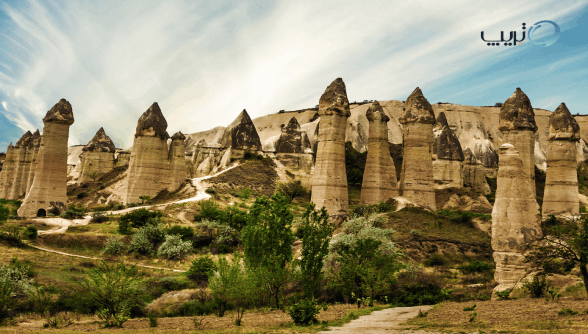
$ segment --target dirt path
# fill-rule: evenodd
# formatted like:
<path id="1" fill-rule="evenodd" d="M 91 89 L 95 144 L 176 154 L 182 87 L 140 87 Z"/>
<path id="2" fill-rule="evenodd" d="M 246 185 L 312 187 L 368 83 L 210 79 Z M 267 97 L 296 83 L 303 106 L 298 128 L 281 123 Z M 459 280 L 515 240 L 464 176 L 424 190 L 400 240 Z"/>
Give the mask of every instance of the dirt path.
<path id="1" fill-rule="evenodd" d="M 417 316 L 420 309 L 424 312 L 430 310 L 433 306 L 417 306 L 415 307 L 397 307 L 373 312 L 372 314 L 363 316 L 346 324 L 341 327 L 330 327 L 328 331 L 319 332 L 318 334 L 353 334 L 357 333 L 374 334 L 406 334 L 410 333 L 417 334 L 432 334 L 436 333 L 423 330 L 410 329 L 409 327 L 400 325 L 408 320 Z"/>

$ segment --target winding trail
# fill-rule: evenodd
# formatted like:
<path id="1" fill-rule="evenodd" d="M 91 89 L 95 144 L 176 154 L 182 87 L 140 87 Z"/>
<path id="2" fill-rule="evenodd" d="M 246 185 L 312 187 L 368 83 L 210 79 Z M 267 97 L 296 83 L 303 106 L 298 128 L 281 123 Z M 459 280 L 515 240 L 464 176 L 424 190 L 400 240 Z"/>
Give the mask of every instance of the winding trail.
<path id="1" fill-rule="evenodd" d="M 196 188 L 197 192 L 196 196 L 186 199 L 160 204 L 135 207 L 114 211 L 105 211 L 104 214 L 123 214 L 143 208 L 165 207 L 174 204 L 180 204 L 190 202 L 195 202 L 211 198 L 211 195 L 206 193 L 201 181 L 217 176 L 240 165 L 236 164 L 222 171 L 212 175 L 192 179 L 192 186 Z M 65 233 L 70 226 L 78 226 L 87 225 L 90 221 L 92 217 L 89 215 L 81 219 L 46 218 L 35 218 L 34 221 L 41 222 L 56 227 L 48 230 L 39 230 L 37 234 L 56 234 Z M 31 247 L 43 251 L 71 257 L 75 257 L 93 260 L 104 260 L 103 258 L 86 256 L 62 252 L 39 246 L 28 244 Z M 165 268 L 139 264 L 135 264 L 139 267 L 177 272 L 186 272 L 183 270 Z M 180 218 L 184 223 L 185 219 Z"/>
<path id="2" fill-rule="evenodd" d="M 402 307 L 390 308 L 374 312 L 368 315 L 362 316 L 340 327 L 330 327 L 328 331 L 322 331 L 317 334 L 353 334 L 357 333 L 368 334 L 406 334 L 410 333 L 417 334 L 433 334 L 438 333 L 417 329 L 413 329 L 401 324 L 408 320 L 417 316 L 420 310 L 427 313 L 433 306 L 416 306 L 414 307 Z"/>

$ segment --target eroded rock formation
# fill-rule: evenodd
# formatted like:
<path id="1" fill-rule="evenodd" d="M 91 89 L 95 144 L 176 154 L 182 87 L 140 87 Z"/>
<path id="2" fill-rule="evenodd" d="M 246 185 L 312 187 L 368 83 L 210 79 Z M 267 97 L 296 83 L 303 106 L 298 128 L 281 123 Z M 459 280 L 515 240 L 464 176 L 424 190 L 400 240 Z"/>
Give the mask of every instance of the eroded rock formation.
<path id="1" fill-rule="evenodd" d="M 520 154 L 526 174 L 529 176 L 533 195 L 536 194 L 534 179 L 535 181 L 535 133 L 538 127 L 535 122 L 535 115 L 529 99 L 521 89 L 517 88 L 516 90 L 502 105 L 499 116 L 499 129 L 502 133 L 504 142 L 512 144 Z"/>
<path id="2" fill-rule="evenodd" d="M 115 146 L 111 139 L 106 134 L 103 128 L 101 127 L 94 136 L 82 150 L 80 175 L 78 179 L 80 183 L 82 182 L 95 181 L 114 167 L 115 157 Z"/>
<path id="3" fill-rule="evenodd" d="M 43 216 L 49 213 L 60 214 L 66 210 L 67 200 L 67 163 L 69 128 L 74 122 L 74 118 L 71 104 L 66 99 L 62 99 L 49 110 L 43 120 L 44 124 L 43 134 L 35 165 L 35 174 L 31 187 L 18 211 L 18 215 L 22 217 L 28 217 Z"/>
<path id="4" fill-rule="evenodd" d="M 180 130 L 171 137 L 172 140 L 169 151 L 169 156 L 168 158 L 170 166 L 170 185 L 169 187 L 170 191 L 176 191 L 184 183 L 187 178 L 185 156 L 185 145 L 184 143 L 186 138 Z"/>
<path id="5" fill-rule="evenodd" d="M 398 189 L 396 175 L 396 171 L 393 160 L 390 154 L 388 139 L 388 130 L 387 123 L 390 119 L 385 113 L 378 101 L 374 101 L 367 111 L 366 116 L 369 122 L 369 128 L 368 151 L 362 186 L 360 201 L 360 205 L 369 205 L 378 203 L 398 196 Z"/>
<path id="6" fill-rule="evenodd" d="M 463 186 L 468 187 L 475 191 L 480 192 L 484 194 L 490 194 L 490 188 L 487 182 L 486 177 L 486 172 L 484 168 L 469 148 L 467 148 L 463 151 L 464 155 L 464 163 L 465 161 L 463 172 Z"/>
<path id="7" fill-rule="evenodd" d="M 463 167 L 464 155 L 459 140 L 448 124 L 445 114 L 442 111 L 436 118 L 436 122 L 433 127 L 433 176 L 435 184 L 435 189 L 455 188 L 459 188 L 463 187 Z"/>
<path id="8" fill-rule="evenodd" d="M 542 238 L 541 219 L 537 202 L 535 196 L 531 190 L 531 181 L 519 153 L 512 144 L 503 144 L 500 149 L 496 197 L 492 213 L 492 242 L 493 256 L 496 264 L 495 279 L 499 284 L 494 290 L 501 291 L 510 288 L 525 276 L 529 265 L 524 263 L 524 257 L 532 243 Z"/>
<path id="9" fill-rule="evenodd" d="M 250 152 L 255 153 L 262 150 L 262 145 L 258 134 L 256 128 L 246 110 L 244 109 L 234 121 L 226 128 L 222 138 L 220 141 L 222 147 L 225 148 L 230 146 L 232 149 L 233 158 L 242 158 L 245 152 Z"/>
<path id="10" fill-rule="evenodd" d="M 312 179 L 314 168 L 313 158 L 311 144 L 306 131 L 301 128 L 296 118 L 292 117 L 286 126 L 282 127 L 281 133 L 275 140 L 275 144 L 272 145 L 271 141 L 273 137 L 264 143 L 264 153 L 274 153 L 277 161 L 277 170 L 282 179 L 289 181 L 300 181 L 301 185 L 310 190 L 312 186 Z M 272 152 L 272 146 L 275 148 Z"/>
<path id="11" fill-rule="evenodd" d="M 167 140 L 169 136 L 167 132 L 167 123 L 156 101 L 140 118 L 136 129 L 136 133 L 127 173 L 127 184 L 123 203 L 136 203 L 140 201 L 139 196 L 146 196 L 154 197 L 163 190 L 174 191 L 178 188 L 176 177 L 171 175 L 172 166 L 176 167 L 185 161 L 185 152 L 178 153 L 177 148 L 184 144 L 181 133 L 175 138 L 176 142 L 173 146 L 174 139 L 172 139 L 172 149 L 168 151 Z M 182 181 L 186 178 L 184 173 Z M 175 159 L 181 159 L 181 163 Z"/>
<path id="12" fill-rule="evenodd" d="M 0 174 L 0 198 L 13 199 L 22 198 L 29 190 L 32 183 L 31 176 L 34 175 L 34 167 L 40 141 L 40 135 L 38 129 L 33 135 L 29 130 L 18 140 L 15 146 L 10 145 L 7 151 L 5 168 Z"/>
<path id="13" fill-rule="evenodd" d="M 114 164 L 114 168 L 121 167 L 125 165 L 128 165 L 130 161 L 131 152 L 127 150 L 121 150 L 116 153 L 115 163 Z"/>
<path id="14" fill-rule="evenodd" d="M 435 116 L 432 107 L 423 95 L 420 89 L 417 87 L 406 101 L 403 113 L 399 120 L 403 127 L 404 153 L 401 177 L 399 187 L 400 195 L 408 199 L 414 203 L 436 211 L 435 191 L 434 187 L 432 155 L 433 131 L 433 125 L 435 122 Z"/>
<path id="15" fill-rule="evenodd" d="M 349 102 L 347 97 L 345 84 L 341 78 L 338 78 L 329 85 L 319 101 L 320 126 L 317 141 L 317 148 L 315 168 L 312 184 L 312 201 L 319 208 L 324 206 L 330 215 L 344 216 L 348 215 L 348 192 L 345 165 L 345 134 L 347 119 L 350 115 Z"/>
<path id="16" fill-rule="evenodd" d="M 563 102 L 550 117 L 549 128 L 549 144 L 547 152 L 547 168 L 542 213 L 544 218 L 551 215 L 570 217 L 579 217 L 579 201 L 576 150 L 576 142 L 580 140 L 580 129 L 578 124 L 571 114 Z"/>

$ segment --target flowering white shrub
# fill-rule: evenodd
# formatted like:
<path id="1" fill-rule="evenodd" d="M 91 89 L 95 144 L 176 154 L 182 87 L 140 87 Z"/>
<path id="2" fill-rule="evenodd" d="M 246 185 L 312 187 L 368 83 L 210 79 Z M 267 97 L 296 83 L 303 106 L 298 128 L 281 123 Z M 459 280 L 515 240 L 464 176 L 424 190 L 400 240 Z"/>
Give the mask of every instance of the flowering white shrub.
<path id="1" fill-rule="evenodd" d="M 191 253 L 193 249 L 191 241 L 183 241 L 180 235 L 166 235 L 165 240 L 159 248 L 158 251 L 158 256 L 162 256 L 171 259 L 180 259 Z"/>

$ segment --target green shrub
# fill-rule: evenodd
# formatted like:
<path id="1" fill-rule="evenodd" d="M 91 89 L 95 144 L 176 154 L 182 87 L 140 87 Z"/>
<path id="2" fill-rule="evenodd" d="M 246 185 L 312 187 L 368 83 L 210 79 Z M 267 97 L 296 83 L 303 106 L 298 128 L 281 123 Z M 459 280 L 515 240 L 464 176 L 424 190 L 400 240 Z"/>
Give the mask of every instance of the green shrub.
<path id="1" fill-rule="evenodd" d="M 156 211 L 151 211 L 145 208 L 141 208 L 130 212 L 122 216 L 121 217 L 119 223 L 124 222 L 128 222 L 132 228 L 140 228 L 146 225 L 150 219 L 163 217 L 163 213 Z"/>
<path id="2" fill-rule="evenodd" d="M 23 237 L 30 240 L 34 240 L 37 238 L 38 232 L 36 227 L 34 226 L 27 226 L 23 231 Z"/>
<path id="3" fill-rule="evenodd" d="M 208 188 L 204 191 L 208 194 L 213 196 L 216 195 L 217 192 L 215 188 L 210 187 Z"/>
<path id="4" fill-rule="evenodd" d="M 201 257 L 193 260 L 191 266 L 187 272 L 187 277 L 197 282 L 207 282 L 209 277 L 213 272 L 217 270 L 217 267 L 214 262 L 213 259 L 208 256 L 204 256 L 206 257 Z"/>
<path id="5" fill-rule="evenodd" d="M 97 213 L 93 213 L 90 222 L 95 223 L 101 223 L 109 221 L 110 218 L 108 216 L 101 212 L 95 212 Z"/>
<path id="6" fill-rule="evenodd" d="M 68 219 L 79 219 L 84 218 L 85 215 L 87 211 L 87 208 L 83 207 L 81 203 L 78 203 L 78 205 L 70 205 L 65 212 L 60 215 L 61 218 Z"/>
<path id="7" fill-rule="evenodd" d="M 490 264 L 483 261 L 477 260 L 475 260 L 468 263 L 469 264 L 464 264 L 457 267 L 457 269 L 464 273 L 470 274 L 475 273 L 482 273 L 489 272 L 493 270 L 493 266 Z"/>
<path id="8" fill-rule="evenodd" d="M 523 286 L 529 293 L 531 297 L 535 298 L 539 298 L 543 296 L 550 286 L 548 281 L 546 279 L 545 275 L 540 275 L 538 274 L 533 277 L 533 279 L 524 283 Z"/>
<path id="9" fill-rule="evenodd" d="M 511 290 L 505 290 L 503 291 L 495 291 L 495 295 L 497 296 L 499 300 L 505 300 L 509 299 L 511 292 Z"/>
<path id="10" fill-rule="evenodd" d="M 351 216 L 360 216 L 367 217 L 373 214 L 395 211 L 397 204 L 395 200 L 391 199 L 385 202 L 381 201 L 380 203 L 371 205 L 361 205 L 357 207 L 351 211 Z"/>
<path id="11" fill-rule="evenodd" d="M 103 252 L 104 254 L 113 255 L 119 255 L 126 251 L 127 251 L 127 245 L 123 242 L 123 238 L 115 237 L 111 237 L 107 239 Z"/>
<path id="12" fill-rule="evenodd" d="M 276 188 L 276 192 L 285 195 L 291 202 L 294 198 L 301 197 L 305 197 L 308 193 L 307 189 L 301 185 L 301 180 L 297 180 L 285 183 L 278 182 Z"/>
<path id="13" fill-rule="evenodd" d="M 182 238 L 182 240 L 187 240 L 193 237 L 194 235 L 194 231 L 192 228 L 188 227 L 184 227 L 177 225 L 175 225 L 170 228 L 164 230 L 165 235 L 180 235 Z"/>
<path id="14" fill-rule="evenodd" d="M 183 241 L 181 235 L 165 235 L 165 241 L 161 245 L 158 250 L 157 254 L 171 260 L 176 260 L 184 258 L 188 254 L 190 254 L 193 250 L 191 241 Z"/>
<path id="15" fill-rule="evenodd" d="M 88 196 L 87 192 L 81 192 L 79 193 L 75 196 L 79 199 L 80 199 L 84 198 Z"/>
<path id="16" fill-rule="evenodd" d="M 582 213 L 588 213 L 588 208 L 587 210 L 586 206 L 582 205 L 580 208 L 579 212 Z"/>
<path id="17" fill-rule="evenodd" d="M 320 311 L 321 306 L 317 305 L 316 300 L 312 299 L 306 299 L 298 302 L 294 304 L 288 308 L 288 313 L 296 325 L 307 325 L 318 322 L 317 316 Z"/>
<path id="18" fill-rule="evenodd" d="M 558 315 L 562 316 L 575 315 L 579 313 L 578 311 L 573 310 L 569 308 L 563 308 L 565 309 L 561 309 L 558 313 Z"/>
<path id="19" fill-rule="evenodd" d="M 219 206 L 215 201 L 208 199 L 210 200 L 206 200 L 198 202 L 200 209 L 200 213 L 194 216 L 196 221 L 208 220 L 215 221 L 220 220 L 222 215 L 222 211 Z"/>
<path id="20" fill-rule="evenodd" d="M 129 245 L 129 252 L 136 252 L 142 254 L 149 254 L 153 252 L 163 241 L 165 237 L 165 233 L 159 223 L 158 219 L 150 219 L 148 223 L 144 226 L 139 229 L 133 236 L 130 244 Z"/>
<path id="21" fill-rule="evenodd" d="M 156 314 L 152 313 L 150 313 L 149 315 L 148 313 L 148 318 L 150 327 L 158 327 L 158 318 Z"/>
<path id="22" fill-rule="evenodd" d="M 428 257 L 423 263 L 426 266 L 432 267 L 439 266 L 444 266 L 448 264 L 447 260 L 443 255 L 435 253 Z"/>
<path id="23" fill-rule="evenodd" d="M 400 306 L 432 305 L 449 299 L 451 294 L 452 290 L 446 289 L 442 278 L 437 273 L 428 273 L 419 268 L 414 269 L 399 273 L 396 283 L 391 284 L 391 290 L 389 294 L 392 304 Z"/>
<path id="24" fill-rule="evenodd" d="M 463 310 L 464 311 L 472 311 L 476 308 L 476 304 L 475 304 L 472 306 L 468 307 L 464 307 Z"/>

